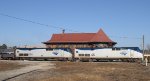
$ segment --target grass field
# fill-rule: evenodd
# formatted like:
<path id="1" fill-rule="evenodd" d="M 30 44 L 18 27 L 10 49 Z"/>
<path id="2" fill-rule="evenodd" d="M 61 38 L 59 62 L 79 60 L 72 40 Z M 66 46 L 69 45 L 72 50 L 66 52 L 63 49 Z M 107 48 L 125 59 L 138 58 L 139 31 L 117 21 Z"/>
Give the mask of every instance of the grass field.
<path id="1" fill-rule="evenodd" d="M 117 63 L 113 62 L 97 63 L 90 63 L 82 62 L 77 63 L 67 62 L 56 62 L 56 67 L 57 68 L 53 69 L 52 77 L 51 75 L 48 79 L 40 80 L 43 81 L 150 81 L 150 68 L 148 67 L 142 66 L 141 64 L 133 63 Z"/>
<path id="2" fill-rule="evenodd" d="M 148 67 L 145 66 L 141 64 L 137 63 L 118 62 L 62 62 L 36 61 L 0 61 L 0 79 L 3 80 L 8 78 L 10 79 L 6 81 L 150 81 L 150 64 L 148 64 Z M 18 75 L 17 71 L 19 72 L 23 72 L 23 74 L 19 74 L 19 76 L 15 76 Z M 28 72 L 29 69 L 31 69 L 29 73 Z M 11 73 L 14 72 L 13 74 Z M 9 73 L 6 73 L 7 72 Z"/>
<path id="3" fill-rule="evenodd" d="M 11 70 L 18 69 L 22 67 L 25 67 L 27 65 L 23 65 L 16 62 L 6 61 L 0 61 L 0 71 L 4 71 Z"/>

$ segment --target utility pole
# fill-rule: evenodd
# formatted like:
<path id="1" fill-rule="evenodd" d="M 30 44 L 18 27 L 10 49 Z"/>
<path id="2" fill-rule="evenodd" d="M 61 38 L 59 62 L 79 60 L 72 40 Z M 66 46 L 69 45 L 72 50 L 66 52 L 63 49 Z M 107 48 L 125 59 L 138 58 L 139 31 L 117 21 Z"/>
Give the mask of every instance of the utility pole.
<path id="1" fill-rule="evenodd" d="M 62 32 L 63 35 L 65 33 L 65 29 L 63 29 Z"/>
<path id="2" fill-rule="evenodd" d="M 144 36 L 143 34 L 142 40 L 143 52 L 143 62 L 144 60 L 144 52 L 145 54 L 144 50 L 145 52 L 144 43 Z"/>

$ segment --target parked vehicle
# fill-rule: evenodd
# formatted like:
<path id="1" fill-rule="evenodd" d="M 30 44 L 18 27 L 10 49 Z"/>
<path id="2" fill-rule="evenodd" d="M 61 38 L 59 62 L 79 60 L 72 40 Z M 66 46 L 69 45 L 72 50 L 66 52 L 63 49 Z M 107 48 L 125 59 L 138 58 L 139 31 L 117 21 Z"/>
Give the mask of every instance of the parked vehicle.
<path id="1" fill-rule="evenodd" d="M 13 49 L 3 49 L 3 50 L 0 54 L 0 59 L 7 60 L 11 60 L 15 59 L 15 53 L 14 55 L 15 50 Z"/>
<path id="2" fill-rule="evenodd" d="M 14 60 L 15 58 L 15 54 L 14 53 L 8 54 L 10 53 L 3 53 L 0 55 L 1 57 L 1 59 L 6 60 Z"/>

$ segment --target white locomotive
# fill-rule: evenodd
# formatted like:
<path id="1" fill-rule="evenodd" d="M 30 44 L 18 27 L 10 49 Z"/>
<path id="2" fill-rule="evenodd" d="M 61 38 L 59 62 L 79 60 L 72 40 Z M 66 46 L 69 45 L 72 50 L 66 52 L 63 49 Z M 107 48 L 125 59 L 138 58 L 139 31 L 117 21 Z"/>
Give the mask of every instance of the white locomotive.
<path id="1" fill-rule="evenodd" d="M 58 60 L 67 59 L 71 59 L 72 55 L 69 50 L 70 49 L 66 49 L 64 48 L 58 49 L 44 48 L 17 48 L 15 52 L 16 59 L 26 59 L 30 60 L 41 59 L 46 59 L 44 60 L 51 59 L 60 59 Z"/>
<path id="2" fill-rule="evenodd" d="M 74 51 L 74 53 L 71 53 L 70 49 L 64 48 L 50 49 L 52 48 L 17 48 L 15 52 L 15 57 L 18 59 L 27 59 L 31 60 L 32 59 L 36 59 L 41 58 L 47 60 L 47 59 L 51 59 L 68 60 L 72 60 L 83 61 L 87 60 L 85 61 L 98 61 L 107 60 L 111 61 L 115 60 L 128 61 L 132 61 L 141 60 L 143 57 L 142 53 L 140 53 L 140 51 L 138 47 L 122 47 L 118 48 L 76 48 Z"/>
<path id="3" fill-rule="evenodd" d="M 120 47 L 122 48 L 96 48 L 92 49 L 86 48 L 79 49 L 75 49 L 75 58 L 79 60 L 83 60 L 85 59 L 91 61 L 108 60 L 106 61 L 110 60 L 108 61 L 116 60 L 127 61 L 131 61 L 142 60 L 143 56 L 143 54 L 139 52 L 141 51 L 136 47 L 132 48 L 134 47 L 131 48 L 130 46 L 129 48 L 125 47 Z"/>

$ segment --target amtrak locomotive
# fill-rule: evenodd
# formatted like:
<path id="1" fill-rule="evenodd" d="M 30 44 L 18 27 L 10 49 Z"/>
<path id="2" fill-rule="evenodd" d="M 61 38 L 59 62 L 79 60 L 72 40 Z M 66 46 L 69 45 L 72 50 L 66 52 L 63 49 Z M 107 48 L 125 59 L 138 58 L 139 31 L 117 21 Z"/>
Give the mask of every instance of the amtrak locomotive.
<path id="1" fill-rule="evenodd" d="M 128 61 L 137 61 L 142 59 L 143 58 L 143 54 L 140 52 L 139 48 L 134 48 L 136 47 L 132 48 L 131 47 L 129 48 L 125 47 L 121 47 L 119 48 L 98 48 L 90 49 L 88 48 L 84 49 L 86 48 L 79 49 L 75 49 L 75 58 L 79 60 L 79 61 L 81 60 L 88 59 L 90 61 L 98 61 L 102 60 L 100 61 L 104 60 L 113 61 L 113 60 Z"/>
<path id="2" fill-rule="evenodd" d="M 17 48 L 15 52 L 16 58 L 17 59 L 26 59 L 31 60 L 35 59 L 33 60 L 40 59 L 46 59 L 44 60 L 51 59 L 59 59 L 60 61 L 60 59 L 64 60 L 62 59 L 70 60 L 72 56 L 72 54 L 71 54 L 69 49 L 63 48 L 54 49 L 48 48 Z"/>
<path id="3" fill-rule="evenodd" d="M 50 60 L 54 59 L 57 60 L 61 60 L 78 61 L 138 61 L 143 59 L 143 54 L 141 53 L 139 48 L 137 47 L 117 47 L 113 48 L 78 48 L 74 49 L 73 53 L 70 49 L 66 48 L 59 48 L 55 49 L 49 48 L 16 48 L 15 53 L 14 51 L 14 55 L 12 59 L 30 60 L 35 60 L 39 59 Z M 7 57 L 2 57 L 0 58 L 4 59 Z"/>

